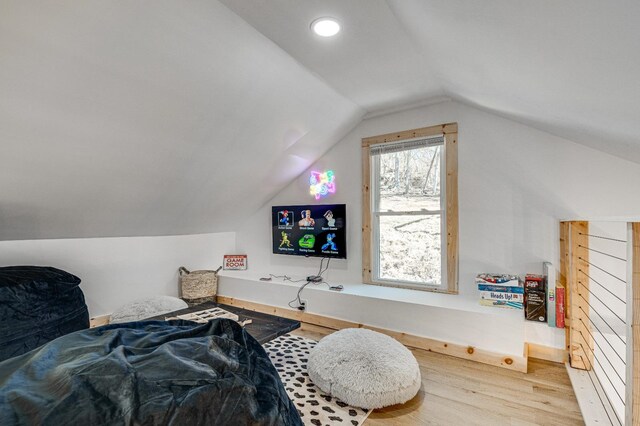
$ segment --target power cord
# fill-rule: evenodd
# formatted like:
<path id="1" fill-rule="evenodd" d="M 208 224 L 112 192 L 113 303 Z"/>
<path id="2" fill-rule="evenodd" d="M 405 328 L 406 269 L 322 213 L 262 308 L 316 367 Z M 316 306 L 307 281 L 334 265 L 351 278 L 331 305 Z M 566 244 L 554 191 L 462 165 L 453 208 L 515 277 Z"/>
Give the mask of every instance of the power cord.
<path id="1" fill-rule="evenodd" d="M 284 281 L 295 283 L 299 282 L 308 281 L 304 279 L 298 280 L 294 280 L 290 277 L 286 275 L 277 276 L 277 275 L 270 274 L 268 275 L 272 278 L 281 279 Z"/>
<path id="2" fill-rule="evenodd" d="M 302 310 L 306 310 L 306 304 L 301 300 L 300 295 L 304 288 L 311 284 L 318 285 L 322 284 L 326 284 L 329 288 L 331 287 L 323 278 L 323 274 L 328 270 L 331 258 L 323 257 L 320 263 L 320 267 L 317 275 L 313 276 L 309 276 L 306 280 L 298 280 L 294 281 L 289 277 L 285 275 L 281 276 L 271 276 L 275 278 L 282 278 L 286 281 L 293 282 L 301 282 L 306 281 L 300 287 L 295 298 L 288 303 L 289 307 L 296 309 Z M 297 306 L 291 305 L 295 302 L 297 302 Z M 324 264 L 325 259 L 326 261 L 327 259 L 326 266 Z"/>

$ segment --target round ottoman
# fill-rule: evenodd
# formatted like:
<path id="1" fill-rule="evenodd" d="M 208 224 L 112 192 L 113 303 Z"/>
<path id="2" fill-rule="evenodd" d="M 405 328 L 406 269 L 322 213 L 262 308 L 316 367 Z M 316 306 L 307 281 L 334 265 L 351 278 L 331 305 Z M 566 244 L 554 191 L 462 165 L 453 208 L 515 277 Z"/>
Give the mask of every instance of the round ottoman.
<path id="1" fill-rule="evenodd" d="M 404 346 L 391 337 L 371 330 L 351 328 L 336 332 L 323 338 L 311 352 L 308 361 L 308 373 L 311 380 L 323 391 L 353 406 L 370 409 L 374 409 L 407 402 L 417 394 L 421 384 L 421 376 L 418 363 L 412 353 Z"/>
<path id="2" fill-rule="evenodd" d="M 110 317 L 110 324 L 117 323 L 122 323 L 142 320 L 148 318 L 187 308 L 188 304 L 179 298 L 168 296 L 157 296 L 128 303 L 122 306 L 112 313 Z"/>

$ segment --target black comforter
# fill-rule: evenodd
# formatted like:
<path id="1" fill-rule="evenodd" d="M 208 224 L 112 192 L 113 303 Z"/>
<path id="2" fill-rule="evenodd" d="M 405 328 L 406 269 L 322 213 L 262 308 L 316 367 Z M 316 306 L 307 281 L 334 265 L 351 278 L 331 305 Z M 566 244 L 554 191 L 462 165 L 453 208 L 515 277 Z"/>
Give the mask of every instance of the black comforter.
<path id="1" fill-rule="evenodd" d="M 302 425 L 299 415 L 284 389 L 277 372 L 261 345 L 236 323 L 230 320 L 220 319 L 202 325 L 186 321 L 152 321 L 117 324 L 68 334 L 26 354 L 0 362 L 0 424 L 75 425 Z"/>

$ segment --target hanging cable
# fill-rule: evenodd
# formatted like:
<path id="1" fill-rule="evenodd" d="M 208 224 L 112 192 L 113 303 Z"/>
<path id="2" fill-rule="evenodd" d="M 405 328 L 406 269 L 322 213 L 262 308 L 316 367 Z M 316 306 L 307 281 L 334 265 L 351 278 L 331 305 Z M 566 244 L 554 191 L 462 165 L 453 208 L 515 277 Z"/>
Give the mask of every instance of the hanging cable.
<path id="1" fill-rule="evenodd" d="M 594 267 L 599 270 L 609 275 L 619 281 L 625 284 L 626 284 L 626 281 L 609 272 L 604 269 L 600 267 L 581 257 L 578 258 L 583 261 L 589 265 Z"/>
<path id="2" fill-rule="evenodd" d="M 625 385 L 625 381 L 620 375 L 615 367 L 611 362 L 604 352 L 603 353 L 603 354 L 605 358 L 608 362 L 614 372 L 623 385 Z M 587 344 L 587 346 L 590 350 L 593 357 L 597 359 L 596 353 L 595 352 L 593 347 L 592 349 L 582 331 L 580 329 L 579 332 L 582 338 Z M 603 350 L 602 349 L 595 339 L 592 337 L 593 341 L 600 350 L 601 351 Z"/>
<path id="3" fill-rule="evenodd" d="M 300 296 L 302 292 L 309 284 L 318 285 L 324 284 L 330 287 L 330 286 L 323 278 L 323 274 L 328 270 L 330 263 L 331 257 L 322 257 L 321 260 L 319 269 L 316 277 L 320 277 L 320 281 L 312 281 L 308 279 L 305 279 L 293 281 L 290 277 L 284 276 L 280 276 L 282 277 L 286 277 L 288 281 L 293 282 L 304 282 L 298 290 L 295 298 L 288 302 L 288 306 L 295 309 L 301 309 L 304 305 L 302 301 Z M 292 305 L 297 301 L 297 306 Z M 325 259 L 327 261 L 325 266 L 324 262 Z M 280 278 L 275 276 L 271 276 L 273 277 Z"/>
<path id="4" fill-rule="evenodd" d="M 588 317 L 589 322 L 593 325 L 607 343 L 609 346 L 618 357 L 625 366 L 626 366 L 626 362 L 616 350 L 610 342 L 600 330 L 594 322 Z M 584 325 L 586 330 L 590 333 L 589 329 L 582 319 L 581 317 L 580 320 L 583 324 Z"/>
<path id="5" fill-rule="evenodd" d="M 587 304 L 591 309 L 591 311 L 595 313 L 611 330 L 626 347 L 626 343 L 625 341 L 620 335 L 602 316 L 584 297 L 580 292 L 579 295 Z M 592 323 L 593 323 L 589 315 L 585 312 L 583 308 L 579 304 L 579 308 L 582 310 Z"/>
<path id="6" fill-rule="evenodd" d="M 582 235 L 595 238 L 601 239 L 618 242 L 622 243 L 626 243 L 627 241 L 625 240 L 617 239 L 609 237 L 602 236 L 590 234 L 587 234 L 580 232 L 579 231 L 579 235 Z"/>
<path id="7" fill-rule="evenodd" d="M 282 275 L 278 276 L 277 275 L 269 274 L 269 275 L 271 278 L 282 279 L 283 281 L 295 283 L 306 281 L 305 279 L 295 280 L 294 280 L 290 277 L 286 275 Z"/>
<path id="8" fill-rule="evenodd" d="M 626 321 L 622 318 L 610 307 L 606 304 L 587 287 L 583 282 L 578 280 L 578 283 L 582 285 L 583 288 L 587 290 L 590 294 L 611 312 L 616 317 L 624 324 L 626 325 Z M 580 292 L 579 295 L 583 298 L 584 300 L 584 298 Z"/>
<path id="9" fill-rule="evenodd" d="M 578 245 L 578 247 L 580 247 L 590 251 L 594 252 L 613 258 L 621 261 L 626 262 L 626 259 L 607 253 L 597 250 L 581 245 Z"/>

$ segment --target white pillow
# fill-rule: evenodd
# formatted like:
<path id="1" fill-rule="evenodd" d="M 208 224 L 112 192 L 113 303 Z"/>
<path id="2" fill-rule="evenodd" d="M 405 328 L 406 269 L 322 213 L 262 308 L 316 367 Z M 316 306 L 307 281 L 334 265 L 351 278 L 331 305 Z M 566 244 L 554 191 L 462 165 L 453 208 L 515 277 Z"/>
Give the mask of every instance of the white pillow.
<path id="1" fill-rule="evenodd" d="M 135 301 L 125 304 L 112 313 L 110 317 L 110 323 L 120 323 L 137 321 L 159 315 L 165 314 L 174 311 L 187 308 L 188 304 L 179 298 L 168 296 L 155 296 L 149 298 Z"/>

